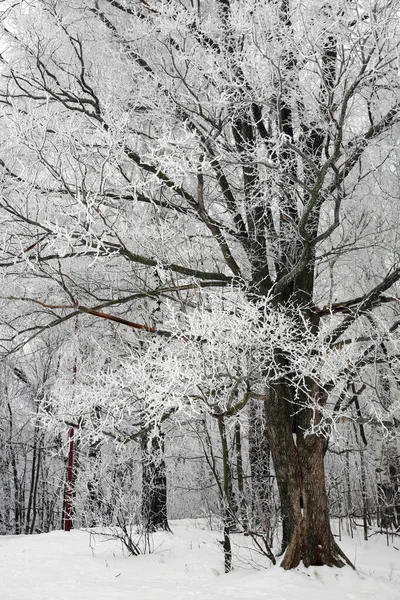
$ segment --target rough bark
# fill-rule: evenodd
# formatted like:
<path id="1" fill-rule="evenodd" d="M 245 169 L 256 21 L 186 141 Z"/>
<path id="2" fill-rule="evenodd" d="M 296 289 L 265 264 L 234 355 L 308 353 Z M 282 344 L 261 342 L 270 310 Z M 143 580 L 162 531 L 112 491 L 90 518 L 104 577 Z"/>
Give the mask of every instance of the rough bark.
<path id="1" fill-rule="evenodd" d="M 270 401 L 266 404 L 268 417 L 267 428 L 281 502 L 283 521 L 283 532 L 284 542 L 287 547 L 281 566 L 285 569 L 295 568 L 302 560 L 305 567 L 323 565 L 341 567 L 347 564 L 353 566 L 335 542 L 330 526 L 325 481 L 323 455 L 323 438 L 317 435 L 304 435 L 306 421 L 310 416 L 307 410 L 298 415 L 298 423 L 293 434 L 292 412 L 294 408 L 288 400 L 290 393 L 286 386 L 281 385 L 272 390 Z"/>
<path id="2" fill-rule="evenodd" d="M 167 516 L 167 488 L 166 471 L 164 457 L 164 434 L 160 431 L 153 430 L 143 435 L 142 442 L 142 516 L 144 528 L 148 532 L 154 532 L 159 530 L 170 531 Z"/>

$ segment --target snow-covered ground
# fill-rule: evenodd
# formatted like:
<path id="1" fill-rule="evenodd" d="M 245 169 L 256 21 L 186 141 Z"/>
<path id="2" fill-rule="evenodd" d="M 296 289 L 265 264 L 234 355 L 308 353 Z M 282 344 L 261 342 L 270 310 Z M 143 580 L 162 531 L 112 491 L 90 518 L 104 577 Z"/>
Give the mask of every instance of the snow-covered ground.
<path id="1" fill-rule="evenodd" d="M 28 536 L 0 536 L 0 600 L 225 600 L 348 600 L 400 600 L 400 549 L 400 539 L 388 548 L 385 537 L 375 535 L 366 543 L 359 537 L 342 539 L 341 546 L 357 567 L 357 573 L 348 568 L 338 570 L 325 567 L 301 568 L 287 573 L 278 567 L 261 568 L 262 559 L 244 547 L 249 541 L 241 536 L 235 535 L 235 570 L 224 576 L 222 550 L 218 540 L 222 539 L 221 534 L 204 528 L 204 522 L 183 520 L 171 522 L 173 534 L 155 534 L 153 553 L 134 557 L 123 551 L 119 542 L 81 530 Z"/>

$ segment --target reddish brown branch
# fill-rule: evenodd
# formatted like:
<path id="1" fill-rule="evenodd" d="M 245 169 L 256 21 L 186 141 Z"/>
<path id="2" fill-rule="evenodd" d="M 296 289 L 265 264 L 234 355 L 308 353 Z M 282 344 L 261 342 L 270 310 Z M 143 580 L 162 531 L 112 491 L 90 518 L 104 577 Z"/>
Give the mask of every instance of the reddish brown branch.
<path id="1" fill-rule="evenodd" d="M 360 296 L 355 298 L 348 300 L 335 303 L 328 305 L 323 306 L 322 308 L 316 307 L 315 312 L 321 316 L 338 313 L 343 313 L 347 314 L 353 312 L 353 309 L 358 307 L 365 299 L 365 296 Z M 379 295 L 376 300 L 372 303 L 370 308 L 374 308 L 380 306 L 385 303 L 394 302 L 400 301 L 398 297 Z"/>
<path id="2" fill-rule="evenodd" d="M 66 305 L 56 305 L 48 304 L 39 300 L 30 298 L 22 298 L 10 297 L 10 299 L 31 302 L 45 308 L 52 310 L 62 309 L 65 310 L 73 310 L 79 313 L 85 313 L 93 316 L 125 325 L 131 328 L 152 333 L 166 337 L 173 337 L 173 332 L 152 327 L 142 323 L 138 323 L 116 316 L 105 313 L 101 311 L 76 304 Z M 188 337 L 182 335 L 178 338 L 184 341 L 189 341 Z"/>
<path id="3" fill-rule="evenodd" d="M 131 328 L 149 332 L 168 337 L 174 335 L 170 332 L 165 330 L 161 330 L 144 324 L 138 323 L 116 316 L 110 315 L 106 313 L 92 309 L 84 307 L 79 305 L 76 309 L 80 312 L 83 312 L 100 318 L 123 324 Z"/>

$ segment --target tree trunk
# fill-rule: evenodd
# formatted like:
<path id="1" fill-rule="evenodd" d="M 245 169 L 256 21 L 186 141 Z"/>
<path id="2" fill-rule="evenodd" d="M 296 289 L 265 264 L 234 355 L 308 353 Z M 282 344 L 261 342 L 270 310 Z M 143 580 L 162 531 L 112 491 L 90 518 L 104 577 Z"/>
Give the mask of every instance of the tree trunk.
<path id="1" fill-rule="evenodd" d="M 10 460 L 12 471 L 14 491 L 14 528 L 15 534 L 20 534 L 22 527 L 22 514 L 21 493 L 18 475 L 17 463 L 13 443 L 13 415 L 11 406 L 9 402 L 7 402 L 7 406 L 9 415 L 9 444 Z"/>
<path id="2" fill-rule="evenodd" d="M 89 471 L 89 479 L 87 483 L 87 487 L 89 495 L 89 527 L 94 527 L 100 524 L 103 524 L 103 506 L 100 482 L 101 480 L 101 441 L 89 433 L 89 449 L 88 453 Z M 95 424 L 96 428 L 100 426 L 100 410 L 98 406 L 96 406 L 92 415 L 92 422 Z"/>
<path id="3" fill-rule="evenodd" d="M 218 418 L 218 426 L 220 435 L 222 451 L 223 473 L 223 483 L 222 487 L 223 493 L 221 500 L 223 505 L 222 507 L 223 513 L 224 535 L 223 547 L 224 553 L 224 561 L 225 573 L 230 572 L 232 567 L 232 553 L 230 537 L 230 531 L 235 524 L 234 511 L 231 501 L 232 497 L 232 474 L 229 459 L 229 454 L 226 433 L 225 421 L 223 416 Z"/>
<path id="4" fill-rule="evenodd" d="M 268 437 L 266 431 L 266 423 L 264 405 L 254 400 L 250 400 L 249 423 L 249 456 L 251 479 L 252 516 L 253 526 L 262 528 L 270 542 L 271 523 L 270 522 L 272 512 L 271 507 L 271 495 L 272 490 L 271 481 L 270 450 Z"/>
<path id="5" fill-rule="evenodd" d="M 100 524 L 104 524 L 102 519 L 103 513 L 103 506 L 99 488 L 100 486 L 100 477 L 99 477 L 101 465 L 100 448 L 100 442 L 91 440 L 90 443 L 88 455 L 89 467 L 89 479 L 87 483 L 87 487 L 89 496 L 89 504 L 88 527 L 95 527 Z"/>
<path id="6" fill-rule="evenodd" d="M 67 477 L 64 494 L 64 511 L 63 518 L 64 530 L 68 532 L 72 529 L 72 510 L 73 488 L 73 478 L 74 456 L 74 429 L 72 426 L 69 431 L 69 446 L 67 468 Z"/>
<path id="7" fill-rule="evenodd" d="M 330 528 L 324 470 L 323 453 L 323 438 L 315 434 L 305 435 L 306 421 L 310 419 L 310 411 L 304 410 L 299 413 L 291 403 L 285 399 L 291 396 L 288 386 L 279 385 L 275 387 L 266 407 L 268 417 L 267 428 L 281 502 L 283 522 L 283 540 L 287 550 L 280 566 L 286 569 L 294 568 L 302 561 L 306 567 L 313 565 L 323 565 L 341 567 L 347 564 L 352 565 L 336 543 Z M 292 414 L 296 411 L 298 419 L 294 434 Z"/>
<path id="8" fill-rule="evenodd" d="M 360 447 L 360 470 L 361 482 L 362 502 L 363 524 L 364 540 L 368 542 L 368 497 L 367 493 L 366 472 L 365 460 L 364 449 Z"/>
<path id="9" fill-rule="evenodd" d="M 248 521 L 244 488 L 244 478 L 243 459 L 242 452 L 241 429 L 240 423 L 238 420 L 235 424 L 235 441 L 236 463 L 237 482 L 238 490 L 238 515 L 242 526 L 245 531 L 248 527 Z"/>
<path id="10" fill-rule="evenodd" d="M 142 440 L 142 516 L 144 527 L 147 532 L 154 532 L 158 530 L 170 531 L 167 518 L 167 490 L 166 471 L 164 457 L 164 435 L 158 427 L 143 435 Z"/>

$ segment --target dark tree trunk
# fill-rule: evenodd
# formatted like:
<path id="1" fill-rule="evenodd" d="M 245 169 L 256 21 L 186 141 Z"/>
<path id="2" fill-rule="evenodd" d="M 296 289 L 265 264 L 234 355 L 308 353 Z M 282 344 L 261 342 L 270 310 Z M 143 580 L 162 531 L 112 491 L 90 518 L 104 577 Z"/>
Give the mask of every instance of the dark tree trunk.
<path id="1" fill-rule="evenodd" d="M 400 470 L 398 464 L 397 456 L 389 465 L 387 476 L 389 477 L 385 481 L 377 482 L 378 500 L 378 523 L 381 528 L 388 529 L 392 528 L 396 530 L 400 530 Z"/>
<path id="2" fill-rule="evenodd" d="M 22 529 L 22 514 L 21 491 L 21 487 L 19 482 L 17 464 L 13 443 L 13 415 L 11 406 L 9 402 L 7 402 L 7 406 L 9 414 L 9 443 L 10 461 L 12 470 L 14 491 L 14 519 L 15 523 L 14 526 L 16 534 L 20 534 Z"/>
<path id="3" fill-rule="evenodd" d="M 164 456 L 164 434 L 158 427 L 144 434 L 141 441 L 142 443 L 142 516 L 144 527 L 147 532 L 154 532 L 158 530 L 170 531 L 167 516 L 167 487 L 166 472 Z"/>
<path id="4" fill-rule="evenodd" d="M 34 426 L 33 443 L 32 456 L 31 473 L 29 493 L 25 527 L 25 534 L 30 534 L 34 533 L 37 514 L 37 496 L 38 484 L 40 476 L 41 460 L 41 445 L 44 437 L 40 434 L 38 421 L 36 417 Z M 37 412 L 39 407 L 37 403 Z"/>
<path id="5" fill-rule="evenodd" d="M 297 412 L 297 425 L 293 428 L 292 414 L 296 412 L 294 406 L 286 399 L 291 397 L 289 386 L 281 385 L 275 387 L 266 406 L 268 416 L 267 429 L 281 501 L 283 521 L 283 535 L 286 552 L 281 564 L 284 569 L 295 568 L 302 560 L 306 567 L 313 565 L 323 565 L 341 567 L 350 562 L 335 542 L 330 526 L 326 491 L 325 487 L 323 438 L 314 434 L 304 435 L 311 416 L 307 410 Z"/>
<path id="6" fill-rule="evenodd" d="M 363 524 L 364 540 L 368 542 L 368 523 L 369 519 L 368 510 L 368 497 L 367 492 L 366 471 L 364 449 L 360 447 L 360 470 L 361 482 L 362 502 Z"/>
<path id="7" fill-rule="evenodd" d="M 230 537 L 230 531 L 235 525 L 235 511 L 232 505 L 232 473 L 229 458 L 229 454 L 226 433 L 225 420 L 223 416 L 218 418 L 218 426 L 220 435 L 222 451 L 223 472 L 222 491 L 222 503 L 224 530 L 223 551 L 224 549 L 224 561 L 225 573 L 230 572 L 232 567 L 232 553 Z"/>
<path id="8" fill-rule="evenodd" d="M 87 484 L 87 486 L 89 497 L 89 527 L 94 527 L 100 524 L 103 524 L 103 505 L 100 490 L 100 485 L 99 474 L 101 463 L 100 451 L 101 443 L 96 440 L 91 440 L 89 448 L 88 457 L 90 468 L 90 478 Z"/>

